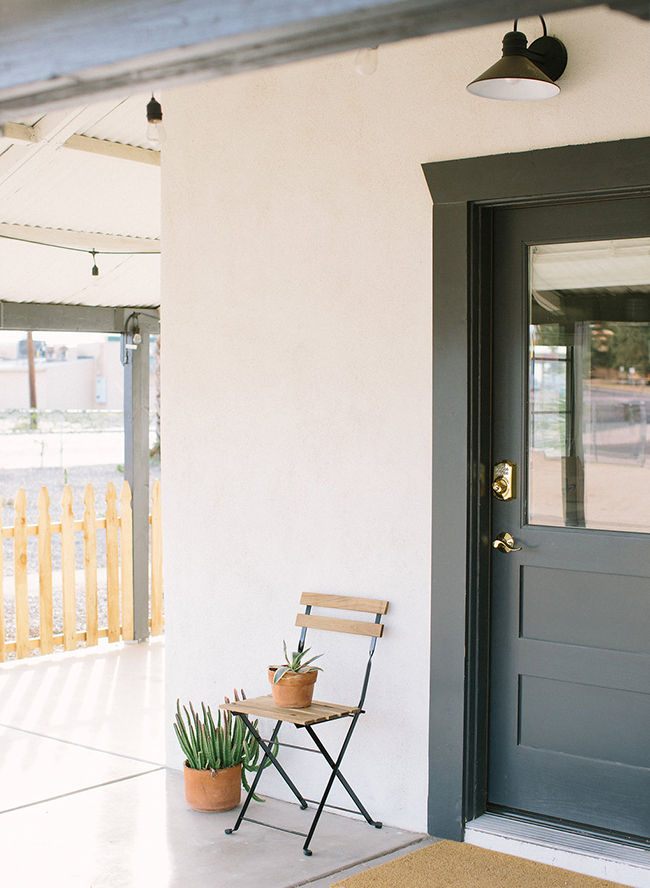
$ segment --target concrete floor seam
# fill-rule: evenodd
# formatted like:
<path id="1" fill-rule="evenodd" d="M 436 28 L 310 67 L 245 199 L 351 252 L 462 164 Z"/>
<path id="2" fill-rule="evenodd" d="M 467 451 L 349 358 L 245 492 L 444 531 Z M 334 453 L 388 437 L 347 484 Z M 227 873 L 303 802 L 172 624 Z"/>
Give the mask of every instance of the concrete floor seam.
<path id="1" fill-rule="evenodd" d="M 90 751 L 125 759 L 147 765 L 152 765 L 154 769 L 160 769 L 166 767 L 162 763 L 140 758 L 130 755 L 80 743 L 57 737 L 50 734 L 45 734 L 27 729 L 16 727 L 10 724 L 0 723 L 0 728 L 4 728 L 26 734 L 43 739 L 50 740 Z"/>
<path id="2" fill-rule="evenodd" d="M 115 784 L 121 783 L 139 777 L 159 771 L 164 771 L 165 767 L 155 767 L 144 771 L 100 783 L 54 796 L 6 809 L 0 811 L 0 816 L 6 814 L 27 808 L 49 803 L 68 797 L 79 795 L 86 792 L 106 787 Z"/>

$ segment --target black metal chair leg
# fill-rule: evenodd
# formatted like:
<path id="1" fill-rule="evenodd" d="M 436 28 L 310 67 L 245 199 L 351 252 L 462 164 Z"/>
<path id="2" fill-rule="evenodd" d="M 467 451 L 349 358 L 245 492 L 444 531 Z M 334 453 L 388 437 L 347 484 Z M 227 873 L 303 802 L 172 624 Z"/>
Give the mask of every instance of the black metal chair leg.
<path id="1" fill-rule="evenodd" d="M 313 729 L 307 726 L 308 731 L 313 740 L 343 786 L 348 794 L 368 823 L 378 828 L 382 827 L 382 823 L 373 819 L 365 808 L 348 782 L 340 771 L 339 767 L 356 724 L 357 717 L 356 715 L 348 732 L 339 756 L 338 765 L 333 759 L 324 745 Z"/>
<path id="2" fill-rule="evenodd" d="M 281 720 L 277 722 L 268 744 L 264 741 L 245 714 L 237 713 L 237 717 L 241 718 L 248 729 L 264 751 L 264 755 L 262 759 L 234 827 L 225 830 L 225 834 L 231 834 L 238 829 L 245 817 L 246 813 L 262 775 L 266 761 L 270 760 L 283 778 L 298 800 L 302 809 L 306 809 L 309 805 L 288 776 L 271 751 L 282 724 Z"/>
<path id="3" fill-rule="evenodd" d="M 308 832 L 303 848 L 303 854 L 307 856 L 312 856 L 312 851 L 308 848 L 325 806 L 327 798 L 332 787 L 336 774 L 335 770 L 333 770 L 328 781 L 327 785 L 317 809 Z"/>
<path id="4" fill-rule="evenodd" d="M 245 817 L 246 812 L 254 795 L 257 786 L 261 777 L 265 762 L 270 758 L 266 747 L 257 733 L 256 739 L 265 751 L 254 779 L 252 782 L 248 793 L 240 811 L 234 826 L 225 830 L 225 834 L 231 834 L 238 829 Z M 270 738 L 270 744 L 273 744 L 282 724 L 278 722 Z M 241 717 L 247 727 L 251 726 L 247 718 L 239 713 L 237 717 Z"/>
<path id="5" fill-rule="evenodd" d="M 282 725 L 282 721 L 278 721 L 268 744 L 263 740 L 246 715 L 241 715 L 246 725 L 261 746 L 265 753 L 263 761 L 258 769 L 255 780 L 255 787 L 259 780 L 263 769 L 262 765 L 268 758 L 282 777 L 299 802 L 302 809 L 308 808 L 308 804 L 300 792 L 290 778 L 272 751 L 272 746 Z"/>
<path id="6" fill-rule="evenodd" d="M 354 717 L 336 761 L 331 756 L 311 726 L 306 726 L 308 732 L 332 769 L 331 774 L 313 819 L 303 847 L 303 853 L 307 856 L 311 856 L 312 852 L 308 848 L 323 811 L 335 779 L 338 778 L 368 823 L 380 829 L 383 824 L 378 821 L 374 821 L 364 807 L 339 770 L 357 721 L 359 712 Z"/>

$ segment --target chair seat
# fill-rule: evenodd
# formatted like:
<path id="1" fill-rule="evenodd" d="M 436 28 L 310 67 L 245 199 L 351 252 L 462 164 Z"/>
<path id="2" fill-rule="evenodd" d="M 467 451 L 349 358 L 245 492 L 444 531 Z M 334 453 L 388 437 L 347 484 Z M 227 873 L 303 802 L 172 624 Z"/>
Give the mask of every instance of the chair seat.
<path id="1" fill-rule="evenodd" d="M 298 709 L 279 707 L 274 703 L 271 695 L 266 695 L 237 702 L 221 704 L 219 708 L 235 713 L 241 713 L 258 717 L 268 718 L 273 720 L 292 723 L 299 727 L 304 727 L 347 716 L 351 716 L 361 711 L 359 707 L 352 707 L 318 701 L 313 701 L 309 707 Z"/>

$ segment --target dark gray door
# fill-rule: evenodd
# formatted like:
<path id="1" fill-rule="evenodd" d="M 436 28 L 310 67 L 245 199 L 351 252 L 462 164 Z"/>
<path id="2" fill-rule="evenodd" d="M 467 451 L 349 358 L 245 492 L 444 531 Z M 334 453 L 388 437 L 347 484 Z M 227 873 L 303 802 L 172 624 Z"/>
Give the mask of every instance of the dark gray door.
<path id="1" fill-rule="evenodd" d="M 493 495 L 492 538 L 510 532 L 514 542 L 492 550 L 490 721 L 488 799 L 491 810 L 508 809 L 641 837 L 650 837 L 650 444 L 647 440 L 650 411 L 650 199 L 627 199 L 496 211 L 495 215 L 494 258 L 493 459 L 517 464 L 515 497 L 502 500 Z"/>

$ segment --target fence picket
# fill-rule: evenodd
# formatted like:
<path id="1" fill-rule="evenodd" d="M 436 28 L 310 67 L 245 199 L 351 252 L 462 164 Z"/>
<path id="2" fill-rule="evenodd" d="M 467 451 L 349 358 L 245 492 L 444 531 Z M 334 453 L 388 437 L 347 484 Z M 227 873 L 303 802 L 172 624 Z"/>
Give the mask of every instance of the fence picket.
<path id="1" fill-rule="evenodd" d="M 118 641 L 120 637 L 119 586 L 119 558 L 118 535 L 118 519 L 116 503 L 117 495 L 113 482 L 109 482 L 106 494 L 106 546 L 107 580 L 108 641 Z"/>
<path id="2" fill-rule="evenodd" d="M 27 556 L 26 509 L 26 496 L 24 490 L 20 488 L 16 497 L 14 505 L 15 512 L 14 531 L 14 573 L 15 595 L 16 637 L 17 657 L 24 657 L 29 655 L 29 610 Z"/>
<path id="3" fill-rule="evenodd" d="M 43 654 L 52 653 L 55 647 L 62 644 L 66 650 L 75 650 L 78 644 L 95 645 L 101 637 L 110 642 L 133 639 L 133 566 L 131 489 L 125 481 L 120 494 L 120 513 L 118 517 L 117 498 L 114 484 L 109 484 L 106 493 L 106 518 L 96 518 L 95 491 L 90 483 L 85 487 L 83 520 L 75 520 L 73 509 L 74 496 L 70 485 L 65 486 L 61 500 L 61 523 L 51 522 L 49 493 L 44 486 L 39 493 L 37 525 L 27 525 L 25 492 L 20 488 L 15 499 L 15 520 L 13 526 L 3 527 L 2 503 L 0 499 L 0 662 L 6 660 L 7 654 L 15 654 L 19 658 L 27 657 L 34 649 Z M 153 483 L 150 521 L 151 525 L 151 635 L 163 633 L 161 499 L 160 481 Z M 30 534 L 38 536 L 39 608 L 40 637 L 30 637 L 27 538 Z M 3 594 L 4 573 L 4 538 L 13 541 L 16 630 L 15 640 L 5 638 L 6 622 Z M 63 634 L 54 634 L 53 609 L 52 536 L 61 533 L 62 596 L 63 602 Z M 97 532 L 106 530 L 108 627 L 98 627 Z M 76 631 L 75 532 L 83 532 L 86 626 Z"/>
<path id="4" fill-rule="evenodd" d="M 133 546 L 131 492 L 129 483 L 125 480 L 122 486 L 121 497 L 120 521 L 121 591 L 122 621 L 122 639 L 127 640 L 133 640 L 134 636 L 133 580 Z"/>
<path id="5" fill-rule="evenodd" d="M 50 498 L 46 488 L 42 486 L 38 500 L 38 553 L 39 575 L 39 607 L 40 647 L 42 655 L 52 653 L 54 648 L 53 637 L 52 565 L 51 540 L 51 522 L 49 512 Z"/>
<path id="6" fill-rule="evenodd" d="M 84 535 L 84 569 L 86 613 L 86 647 L 95 646 L 98 642 L 97 566 L 97 536 L 95 502 L 95 491 L 89 482 L 85 489 L 83 502 L 84 506 L 83 531 Z"/>
<path id="7" fill-rule="evenodd" d="M 74 499 L 72 488 L 65 484 L 62 497 L 61 539 L 62 583 L 63 605 L 63 624 L 64 646 L 66 651 L 76 649 L 76 603 L 75 580 L 75 552 L 73 503 Z"/>
<path id="8" fill-rule="evenodd" d="M 151 635 L 159 635 L 163 634 L 163 604 L 162 581 L 162 526 L 161 503 L 161 487 L 160 482 L 157 478 L 153 483 L 152 492 L 151 517 Z"/>
<path id="9" fill-rule="evenodd" d="M 4 546 L 3 542 L 4 536 L 2 522 L 2 503 L 0 498 L 0 662 L 4 662 L 6 656 L 5 633 L 4 593 L 3 583 L 4 577 Z"/>

